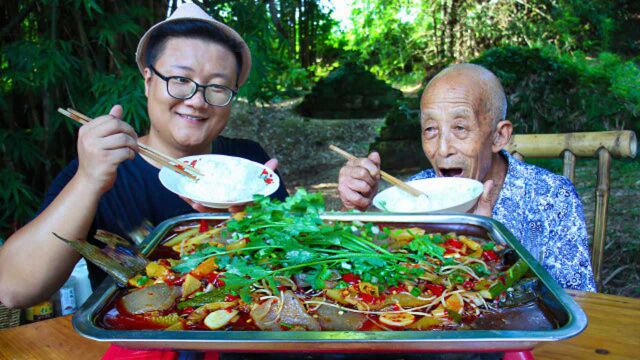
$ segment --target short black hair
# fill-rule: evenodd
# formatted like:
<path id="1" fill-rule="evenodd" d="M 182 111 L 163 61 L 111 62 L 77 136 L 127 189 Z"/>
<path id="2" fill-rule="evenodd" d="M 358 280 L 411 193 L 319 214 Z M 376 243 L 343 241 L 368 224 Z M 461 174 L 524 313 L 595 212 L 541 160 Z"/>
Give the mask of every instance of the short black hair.
<path id="1" fill-rule="evenodd" d="M 167 41 L 171 38 L 188 38 L 197 39 L 214 42 L 223 46 L 233 53 L 235 58 L 237 67 L 236 76 L 236 86 L 243 66 L 242 57 L 242 51 L 243 45 L 217 27 L 208 22 L 189 19 L 166 22 L 154 30 L 148 41 L 146 49 L 145 58 L 146 66 L 153 65 L 164 50 Z"/>

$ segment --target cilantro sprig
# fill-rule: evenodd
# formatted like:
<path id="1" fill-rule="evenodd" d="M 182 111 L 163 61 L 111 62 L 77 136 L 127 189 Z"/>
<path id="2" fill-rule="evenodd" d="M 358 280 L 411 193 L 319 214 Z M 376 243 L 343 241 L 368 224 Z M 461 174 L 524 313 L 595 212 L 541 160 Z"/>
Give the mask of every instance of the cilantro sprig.
<path id="1" fill-rule="evenodd" d="M 406 263 L 427 262 L 427 257 L 442 259 L 443 250 L 428 235 L 415 237 L 407 246 L 408 252 L 391 252 L 373 240 L 389 236 L 385 230 L 374 232 L 372 224 L 354 224 L 341 222 L 325 223 L 320 217 L 320 212 L 324 210 L 324 201 L 319 193 L 311 193 L 301 190 L 283 202 L 261 196 L 255 197 L 254 204 L 246 209 L 246 216 L 240 219 L 229 219 L 224 237 L 247 241 L 245 248 L 230 250 L 211 245 L 205 245 L 192 254 L 183 257 L 173 270 L 182 273 L 186 273 L 210 257 L 216 257 L 216 264 L 225 271 L 225 286 L 228 291 L 235 291 L 246 301 L 250 301 L 250 285 L 265 280 L 276 294 L 280 285 L 275 276 L 288 277 L 305 272 L 307 281 L 316 289 L 326 288 L 326 281 L 336 274 L 353 273 L 359 275 L 363 280 L 382 286 L 394 286 L 407 279 L 422 275 L 424 269 L 417 267 L 407 267 Z"/>

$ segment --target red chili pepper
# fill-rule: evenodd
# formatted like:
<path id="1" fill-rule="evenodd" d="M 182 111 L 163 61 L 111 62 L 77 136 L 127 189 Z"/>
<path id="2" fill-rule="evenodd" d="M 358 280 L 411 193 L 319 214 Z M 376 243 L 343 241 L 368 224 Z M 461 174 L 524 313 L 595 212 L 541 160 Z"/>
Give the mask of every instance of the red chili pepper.
<path id="1" fill-rule="evenodd" d="M 474 288 L 475 284 L 475 283 L 472 279 L 468 279 L 464 281 L 462 285 L 464 289 L 468 290 L 472 290 Z"/>
<path id="2" fill-rule="evenodd" d="M 161 265 L 168 268 L 171 268 L 171 265 L 167 259 L 161 259 L 157 261 L 159 265 Z"/>
<path id="3" fill-rule="evenodd" d="M 455 250 L 448 248 L 448 250 L 447 248 L 443 254 L 444 255 L 452 254 L 457 253 Z"/>
<path id="4" fill-rule="evenodd" d="M 442 285 L 432 284 L 425 284 L 426 288 L 432 292 L 435 296 L 440 296 L 443 292 L 445 289 L 446 288 Z"/>
<path id="5" fill-rule="evenodd" d="M 212 283 L 217 279 L 218 275 L 218 273 L 214 271 L 205 276 L 205 280 L 206 279 L 208 283 Z"/>
<path id="6" fill-rule="evenodd" d="M 186 307 L 188 308 L 184 308 L 180 313 L 183 315 L 188 315 L 192 313 L 195 309 L 192 307 Z"/>
<path id="7" fill-rule="evenodd" d="M 506 280 L 504 276 L 505 275 L 501 275 L 497 278 L 505 287 L 506 285 Z"/>
<path id="8" fill-rule="evenodd" d="M 225 296 L 225 302 L 231 302 L 239 299 L 241 297 L 229 294 Z"/>
<path id="9" fill-rule="evenodd" d="M 360 281 L 360 277 L 357 275 L 352 273 L 342 274 L 342 280 L 348 283 L 349 284 L 354 284 Z"/>
<path id="10" fill-rule="evenodd" d="M 175 167 L 181 170 L 184 170 L 184 166 L 180 164 L 176 164 Z"/>
<path id="11" fill-rule="evenodd" d="M 484 250 L 482 254 L 482 258 L 486 261 L 493 261 L 498 260 L 498 257 L 496 253 L 492 250 Z"/>
<path id="12" fill-rule="evenodd" d="M 181 286 L 184 282 L 185 281 L 184 277 L 170 277 L 172 276 L 165 278 L 165 280 L 164 280 L 167 285 L 174 286 Z"/>
<path id="13" fill-rule="evenodd" d="M 196 164 L 198 160 L 196 159 L 192 161 L 191 160 L 190 166 L 195 167 Z"/>
<path id="14" fill-rule="evenodd" d="M 207 282 L 211 284 L 216 288 L 221 287 L 225 285 L 225 283 L 222 279 L 224 278 L 224 275 L 216 272 L 209 273 L 206 277 Z"/>
<path id="15" fill-rule="evenodd" d="M 375 297 L 372 295 L 364 293 L 360 293 L 359 295 L 361 299 L 365 302 L 369 303 L 373 303 L 376 301 L 376 297 Z"/>
<path id="16" fill-rule="evenodd" d="M 453 248 L 460 249 L 463 247 L 463 243 L 453 238 L 450 238 L 445 241 L 445 245 L 448 247 Z"/>
<path id="17" fill-rule="evenodd" d="M 208 231 L 209 226 L 208 225 L 207 221 L 204 219 L 200 219 L 199 222 L 199 231 L 200 233 L 204 233 L 204 232 Z"/>
<path id="18" fill-rule="evenodd" d="M 400 311 L 401 309 L 401 307 L 397 304 L 393 304 L 392 307 L 393 310 L 396 311 Z"/>

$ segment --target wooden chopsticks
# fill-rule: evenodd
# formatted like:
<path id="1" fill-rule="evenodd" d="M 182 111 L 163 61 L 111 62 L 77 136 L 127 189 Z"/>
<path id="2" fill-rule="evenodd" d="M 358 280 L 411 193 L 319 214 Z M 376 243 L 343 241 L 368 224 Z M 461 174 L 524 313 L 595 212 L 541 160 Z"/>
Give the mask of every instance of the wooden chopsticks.
<path id="1" fill-rule="evenodd" d="M 179 160 L 171 157 L 149 147 L 139 142 L 137 143 L 139 152 L 168 168 L 195 181 L 197 181 L 203 174 L 193 167 L 187 164 L 183 163 Z M 66 109 L 58 108 L 58 112 L 81 124 L 87 123 L 93 119 L 73 109 L 69 108 Z"/>
<path id="2" fill-rule="evenodd" d="M 391 175 L 384 171 L 380 170 L 381 176 L 384 180 L 404 191 L 416 197 L 421 195 L 428 196 L 416 188 L 409 185 L 397 178 Z M 352 160 L 357 159 L 357 157 L 345 151 L 338 147 L 333 145 L 329 145 L 330 149 L 344 158 L 348 160 Z"/>

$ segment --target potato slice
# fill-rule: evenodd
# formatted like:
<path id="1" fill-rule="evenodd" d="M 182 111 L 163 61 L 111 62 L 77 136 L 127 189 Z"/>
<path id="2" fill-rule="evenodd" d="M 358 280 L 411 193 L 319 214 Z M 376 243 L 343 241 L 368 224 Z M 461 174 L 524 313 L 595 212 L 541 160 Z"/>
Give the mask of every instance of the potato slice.
<path id="1" fill-rule="evenodd" d="M 432 316 L 439 318 L 443 318 L 446 316 L 446 312 L 444 307 L 441 305 L 440 305 L 435 309 L 431 311 Z"/>
<path id="2" fill-rule="evenodd" d="M 247 241 L 246 239 L 242 239 L 228 244 L 227 243 L 226 250 L 228 251 L 232 251 L 239 250 L 247 246 Z"/>
<path id="3" fill-rule="evenodd" d="M 187 297 L 196 291 L 201 287 L 202 283 L 195 277 L 190 274 L 186 274 L 185 280 L 182 285 L 182 297 L 185 298 Z"/>
<path id="4" fill-rule="evenodd" d="M 165 278 L 168 274 L 169 273 L 169 269 L 165 266 L 161 265 L 157 262 L 149 262 L 146 267 L 146 272 L 148 277 L 159 278 Z"/>
<path id="5" fill-rule="evenodd" d="M 481 245 L 473 240 L 472 240 L 465 236 L 462 235 L 458 237 L 458 240 L 468 247 L 470 249 L 473 251 L 481 250 Z"/>
<path id="6" fill-rule="evenodd" d="M 219 267 L 217 265 L 215 262 L 215 259 L 216 258 L 212 257 L 207 259 L 201 263 L 193 270 L 193 274 L 199 277 L 203 277 L 207 275 Z"/>
<path id="7" fill-rule="evenodd" d="M 459 294 L 456 293 L 449 297 L 448 297 L 446 301 L 445 300 L 447 310 L 452 311 L 454 311 L 460 313 L 463 308 L 464 304 L 462 299 Z"/>
<path id="8" fill-rule="evenodd" d="M 341 304 L 346 305 L 350 304 L 349 303 L 343 294 L 343 290 L 341 289 L 329 289 L 327 290 L 326 291 L 326 295 L 330 298 Z"/>
<path id="9" fill-rule="evenodd" d="M 212 312 L 204 319 L 204 323 L 209 329 L 214 330 L 220 329 L 230 322 L 238 313 L 238 310 L 232 309 L 223 309 Z"/>
<path id="10" fill-rule="evenodd" d="M 425 316 L 420 319 L 414 323 L 410 325 L 410 328 L 414 330 L 424 331 L 440 325 L 443 321 L 444 320 L 434 317 Z"/>
<path id="11" fill-rule="evenodd" d="M 358 285 L 360 292 L 377 297 L 379 297 L 379 290 L 378 286 L 368 282 L 359 282 Z"/>
<path id="12" fill-rule="evenodd" d="M 392 230 L 390 237 L 395 241 L 390 244 L 391 249 L 396 249 L 401 248 L 405 246 L 412 240 L 413 240 L 416 235 L 424 235 L 426 230 L 419 228 L 415 227 L 413 228 L 398 230 Z"/>
<path id="13" fill-rule="evenodd" d="M 180 321 L 179 321 L 164 329 L 166 331 L 175 331 L 184 330 L 184 326 L 182 322 Z"/>
<path id="14" fill-rule="evenodd" d="M 397 327 L 405 327 L 411 325 L 415 320 L 415 316 L 411 314 L 407 313 L 385 313 L 379 316 L 380 322 L 386 325 Z"/>

